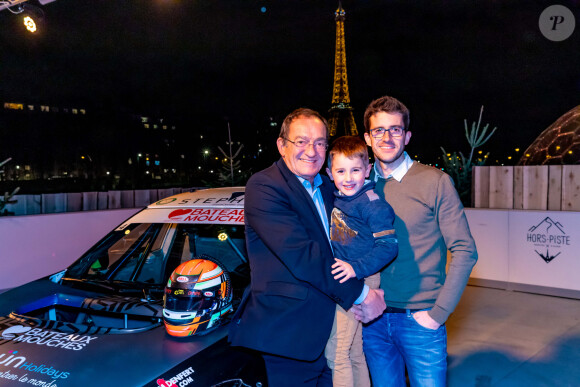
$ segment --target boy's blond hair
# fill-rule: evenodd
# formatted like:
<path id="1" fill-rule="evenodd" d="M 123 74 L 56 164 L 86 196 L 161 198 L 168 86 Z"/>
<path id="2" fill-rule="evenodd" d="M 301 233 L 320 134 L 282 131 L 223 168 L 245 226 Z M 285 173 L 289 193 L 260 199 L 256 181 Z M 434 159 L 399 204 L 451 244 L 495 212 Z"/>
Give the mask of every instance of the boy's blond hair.
<path id="1" fill-rule="evenodd" d="M 365 168 L 369 165 L 369 159 L 367 145 L 360 137 L 354 136 L 342 136 L 333 141 L 328 156 L 328 168 L 332 171 L 332 163 L 333 157 L 337 154 L 342 154 L 350 159 L 361 158 Z"/>

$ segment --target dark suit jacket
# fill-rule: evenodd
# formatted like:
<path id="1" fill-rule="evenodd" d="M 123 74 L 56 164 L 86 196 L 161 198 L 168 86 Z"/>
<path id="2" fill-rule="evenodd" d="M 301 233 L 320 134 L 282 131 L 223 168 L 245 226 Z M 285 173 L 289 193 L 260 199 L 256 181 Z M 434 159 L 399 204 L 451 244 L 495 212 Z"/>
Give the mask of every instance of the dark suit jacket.
<path id="1" fill-rule="evenodd" d="M 245 198 L 245 220 L 247 248 L 251 270 L 251 287 L 230 326 L 230 339 L 232 345 L 241 346 L 267 353 L 302 360 L 313 360 L 319 357 L 324 349 L 332 327 L 336 303 L 348 310 L 362 292 L 363 282 L 354 278 L 341 285 L 331 274 L 331 266 L 334 262 L 333 254 L 320 217 L 310 196 L 296 176 L 289 169 L 281 159 L 270 167 L 253 175 L 246 185 Z M 329 219 L 333 204 L 333 184 L 323 175 L 323 183 L 320 187 Z"/>

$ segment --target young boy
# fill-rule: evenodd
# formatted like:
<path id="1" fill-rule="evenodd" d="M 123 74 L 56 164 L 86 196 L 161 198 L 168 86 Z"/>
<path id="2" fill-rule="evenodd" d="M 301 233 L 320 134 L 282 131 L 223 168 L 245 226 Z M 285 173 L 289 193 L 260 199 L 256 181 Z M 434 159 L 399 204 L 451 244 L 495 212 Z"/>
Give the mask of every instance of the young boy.
<path id="1" fill-rule="evenodd" d="M 379 197 L 373 190 L 375 183 L 364 179 L 369 176 L 371 168 L 366 143 L 357 136 L 344 136 L 335 140 L 329 153 L 327 173 L 334 182 L 337 189 L 331 220 L 330 233 L 336 263 L 332 266 L 334 277 L 342 283 L 351 278 L 366 278 L 365 283 L 372 288 L 378 288 L 380 284 L 380 270 L 395 258 L 399 249 L 393 225 L 394 213 L 390 205 Z M 333 386 L 364 387 L 370 386 L 369 374 L 362 348 L 362 327 L 360 322 L 355 319 L 354 314 L 337 305 L 334 325 L 325 352 L 328 364 L 332 370 Z"/>

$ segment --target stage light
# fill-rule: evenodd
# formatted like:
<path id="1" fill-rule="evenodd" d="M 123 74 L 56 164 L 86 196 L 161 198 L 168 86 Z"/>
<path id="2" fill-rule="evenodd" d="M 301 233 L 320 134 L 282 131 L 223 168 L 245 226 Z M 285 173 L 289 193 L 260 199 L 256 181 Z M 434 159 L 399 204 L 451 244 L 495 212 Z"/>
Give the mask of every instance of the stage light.
<path id="1" fill-rule="evenodd" d="M 38 31 L 43 21 L 44 17 L 44 12 L 38 7 L 27 4 L 23 4 L 22 9 L 23 23 L 25 27 L 29 32 L 34 33 Z"/>
<path id="2" fill-rule="evenodd" d="M 37 28 L 36 29 L 36 24 L 33 19 L 29 16 L 25 16 L 23 19 L 23 23 L 28 31 L 32 32 L 32 33 L 36 32 Z"/>

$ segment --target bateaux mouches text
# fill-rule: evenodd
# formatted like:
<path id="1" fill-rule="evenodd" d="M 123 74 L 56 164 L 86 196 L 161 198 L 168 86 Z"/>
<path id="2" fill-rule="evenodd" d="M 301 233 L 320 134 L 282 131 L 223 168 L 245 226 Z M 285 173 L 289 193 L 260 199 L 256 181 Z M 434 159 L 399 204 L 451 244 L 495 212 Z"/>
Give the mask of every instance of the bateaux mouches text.
<path id="1" fill-rule="evenodd" d="M 197 208 L 195 209 L 179 209 L 171 212 L 167 217 L 171 220 L 179 220 L 185 222 L 205 222 L 228 223 L 243 223 L 244 219 L 244 209 L 207 209 Z"/>

